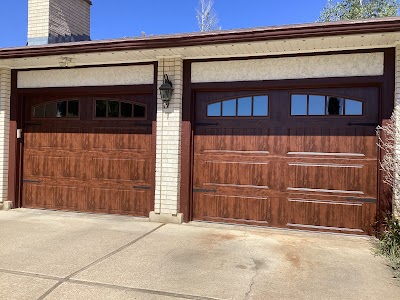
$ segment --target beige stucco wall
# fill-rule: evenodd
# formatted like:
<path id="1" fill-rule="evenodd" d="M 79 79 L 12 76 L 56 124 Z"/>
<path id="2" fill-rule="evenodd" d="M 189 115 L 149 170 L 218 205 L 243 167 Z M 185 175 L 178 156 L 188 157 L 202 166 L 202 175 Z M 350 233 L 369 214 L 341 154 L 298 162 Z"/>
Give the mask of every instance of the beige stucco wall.
<path id="1" fill-rule="evenodd" d="M 10 69 L 2 68 L 0 66 L 0 204 L 5 201 L 7 201 L 8 193 L 8 168 L 9 146 L 9 133 L 10 111 L 10 101 L 11 79 L 11 73 Z"/>
<path id="2" fill-rule="evenodd" d="M 295 79 L 313 78 L 336 77 L 367 76 L 382 75 L 384 67 L 384 54 L 380 52 L 376 53 L 350 54 L 329 55 L 307 56 L 262 59 L 242 60 L 216 61 L 212 62 L 200 62 L 192 64 L 192 73 L 191 77 L 193 83 L 212 82 L 251 81 L 264 80 Z"/>
<path id="3" fill-rule="evenodd" d="M 134 65 L 132 66 L 110 67 L 76 68 L 48 70 L 26 71 L 18 72 L 18 88 L 32 88 L 55 87 L 66 87 L 89 86 L 123 85 L 153 84 L 154 80 L 154 65 Z"/>

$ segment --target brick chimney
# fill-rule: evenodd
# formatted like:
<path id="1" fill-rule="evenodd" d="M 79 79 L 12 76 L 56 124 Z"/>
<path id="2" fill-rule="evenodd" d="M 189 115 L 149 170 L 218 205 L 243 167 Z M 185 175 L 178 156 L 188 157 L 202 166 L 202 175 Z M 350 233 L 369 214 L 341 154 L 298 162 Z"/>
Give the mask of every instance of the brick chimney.
<path id="1" fill-rule="evenodd" d="M 28 0 L 28 45 L 38 45 L 58 43 L 90 40 L 90 9 L 92 4 L 90 0 Z"/>

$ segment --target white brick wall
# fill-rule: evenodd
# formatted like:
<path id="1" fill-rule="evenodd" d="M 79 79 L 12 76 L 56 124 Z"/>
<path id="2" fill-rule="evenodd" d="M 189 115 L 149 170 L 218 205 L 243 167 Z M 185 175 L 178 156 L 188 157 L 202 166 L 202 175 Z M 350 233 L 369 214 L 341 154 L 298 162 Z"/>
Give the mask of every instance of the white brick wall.
<path id="1" fill-rule="evenodd" d="M 28 39 L 32 38 L 43 37 L 49 37 L 49 7 L 50 9 L 49 0 L 28 0 Z"/>
<path id="2" fill-rule="evenodd" d="M 168 108 L 163 108 L 162 102 L 159 95 L 157 101 L 157 115 L 156 176 L 155 205 L 155 213 L 176 215 L 179 211 L 180 183 L 180 154 L 182 107 L 183 62 L 181 57 L 174 57 L 172 58 L 160 58 L 158 68 L 158 87 L 163 83 L 163 74 L 168 74 L 170 80 L 172 81 L 174 90 L 171 102 Z"/>
<path id="3" fill-rule="evenodd" d="M 0 203 L 6 201 L 8 196 L 8 168 L 9 146 L 9 134 L 10 106 L 10 100 L 11 78 L 11 71 L 8 69 L 0 68 Z"/>

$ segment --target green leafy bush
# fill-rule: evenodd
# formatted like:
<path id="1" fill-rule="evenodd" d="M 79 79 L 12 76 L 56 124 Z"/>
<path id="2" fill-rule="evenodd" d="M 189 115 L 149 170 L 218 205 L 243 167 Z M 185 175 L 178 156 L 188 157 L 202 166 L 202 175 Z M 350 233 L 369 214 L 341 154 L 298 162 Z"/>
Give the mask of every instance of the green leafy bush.
<path id="1" fill-rule="evenodd" d="M 390 265 L 393 269 L 396 277 L 400 278 L 400 221 L 394 217 L 390 217 L 385 220 L 385 225 L 384 230 L 381 236 L 377 245 L 377 254 L 386 257 L 388 260 Z"/>

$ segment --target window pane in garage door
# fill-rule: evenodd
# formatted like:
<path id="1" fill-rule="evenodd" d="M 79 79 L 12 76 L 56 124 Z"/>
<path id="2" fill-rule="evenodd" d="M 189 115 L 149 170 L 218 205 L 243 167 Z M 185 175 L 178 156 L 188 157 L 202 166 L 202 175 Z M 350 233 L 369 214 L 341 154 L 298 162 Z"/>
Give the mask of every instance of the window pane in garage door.
<path id="1" fill-rule="evenodd" d="M 252 97 L 246 97 L 244 98 L 239 98 L 238 101 L 238 116 L 251 116 L 252 114 Z"/>
<path id="2" fill-rule="evenodd" d="M 263 96 L 254 96 L 253 109 L 253 115 L 256 116 L 268 116 L 268 96 L 267 96 L 261 95 Z"/>
<path id="3" fill-rule="evenodd" d="M 307 115 L 307 95 L 292 95 L 291 98 L 291 115 Z"/>
<path id="4" fill-rule="evenodd" d="M 314 95 L 310 95 L 309 98 L 309 115 L 325 115 L 325 96 Z"/>

